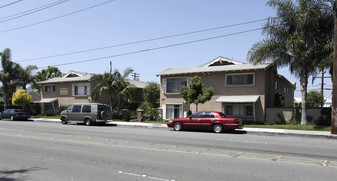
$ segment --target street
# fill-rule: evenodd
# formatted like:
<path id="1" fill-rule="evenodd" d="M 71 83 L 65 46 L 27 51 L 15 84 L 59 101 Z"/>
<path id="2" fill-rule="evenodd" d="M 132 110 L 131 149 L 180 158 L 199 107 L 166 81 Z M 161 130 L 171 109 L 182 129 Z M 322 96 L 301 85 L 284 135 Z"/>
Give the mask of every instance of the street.
<path id="1" fill-rule="evenodd" d="M 288 136 L 277 136 L 248 134 L 242 131 L 228 132 L 217 134 L 211 132 L 197 131 L 185 131 L 177 132 L 163 128 L 118 127 L 109 125 L 103 126 L 66 125 L 54 123 L 23 121 L 6 121 L 0 120 L 0 180 L 8 181 L 15 180 L 46 180 L 53 181 L 60 180 L 79 181 L 104 180 L 185 181 L 228 180 L 323 180 L 337 180 L 337 139 Z"/>

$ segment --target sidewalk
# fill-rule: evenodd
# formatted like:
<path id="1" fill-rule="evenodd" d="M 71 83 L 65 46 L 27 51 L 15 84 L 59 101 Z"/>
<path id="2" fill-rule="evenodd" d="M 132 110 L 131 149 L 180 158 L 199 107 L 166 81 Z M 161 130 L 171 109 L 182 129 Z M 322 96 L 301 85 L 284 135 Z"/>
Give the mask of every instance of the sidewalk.
<path id="1" fill-rule="evenodd" d="M 265 135 L 290 135 L 295 136 L 316 137 L 323 137 L 328 138 L 337 139 L 337 135 L 333 135 L 328 131 L 310 131 L 296 130 L 276 129 L 255 128 L 245 128 L 239 131 L 246 131 L 247 133 Z M 109 122 L 108 124 L 112 125 L 121 126 L 137 127 L 158 128 L 168 128 L 166 124 L 145 123 L 139 122 Z M 30 118 L 35 122 L 51 122 L 60 123 L 62 122 L 58 119 L 54 119 L 36 118 Z"/>

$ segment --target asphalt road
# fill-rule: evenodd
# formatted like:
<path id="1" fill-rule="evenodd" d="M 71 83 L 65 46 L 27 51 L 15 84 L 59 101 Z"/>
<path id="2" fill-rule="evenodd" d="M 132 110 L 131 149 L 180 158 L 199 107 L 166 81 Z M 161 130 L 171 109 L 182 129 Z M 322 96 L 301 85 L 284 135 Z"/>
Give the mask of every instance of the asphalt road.
<path id="1" fill-rule="evenodd" d="M 57 181 L 64 180 L 75 181 L 79 180 L 90 181 L 108 180 L 125 181 L 141 180 L 148 181 L 187 181 L 230 180 L 315 180 L 337 180 L 337 139 L 283 136 L 273 136 L 249 134 L 240 131 L 217 134 L 210 132 L 200 132 L 190 131 L 176 132 L 169 129 L 156 129 L 133 127 L 93 126 L 89 127 L 81 125 L 63 125 L 55 123 L 12 121 L 0 121 L 0 181 L 25 180 L 42 180 Z"/>

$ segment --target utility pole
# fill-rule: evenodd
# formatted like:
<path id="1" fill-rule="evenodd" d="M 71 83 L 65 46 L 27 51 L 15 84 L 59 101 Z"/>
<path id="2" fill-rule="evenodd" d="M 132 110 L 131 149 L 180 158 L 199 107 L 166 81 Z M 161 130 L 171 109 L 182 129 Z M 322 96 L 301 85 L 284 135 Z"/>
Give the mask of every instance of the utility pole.
<path id="1" fill-rule="evenodd" d="M 337 134 L 337 0 L 335 0 L 334 5 L 334 45 L 333 67 L 333 83 L 332 88 L 333 86 L 332 97 L 332 105 L 331 124 L 331 134 Z"/>

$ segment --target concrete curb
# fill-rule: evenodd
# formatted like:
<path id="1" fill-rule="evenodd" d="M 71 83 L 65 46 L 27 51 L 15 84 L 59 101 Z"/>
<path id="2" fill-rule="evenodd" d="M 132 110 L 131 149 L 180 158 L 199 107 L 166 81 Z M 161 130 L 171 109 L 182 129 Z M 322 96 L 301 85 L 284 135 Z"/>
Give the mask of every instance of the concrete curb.
<path id="1" fill-rule="evenodd" d="M 250 134 L 265 135 L 286 135 L 291 136 L 312 137 L 317 137 L 333 139 L 337 139 L 337 135 L 333 135 L 329 133 L 331 132 L 325 131 L 311 131 L 295 130 L 275 129 L 255 128 L 245 128 L 239 131 L 244 131 Z M 137 127 L 158 128 L 162 128 L 166 129 L 168 128 L 166 124 L 145 123 L 139 122 L 112 122 L 112 121 L 107 124 L 112 125 L 118 126 Z M 46 122 L 61 123 L 61 120 L 57 119 L 34 118 L 33 118 L 29 120 L 33 120 L 35 122 Z"/>

